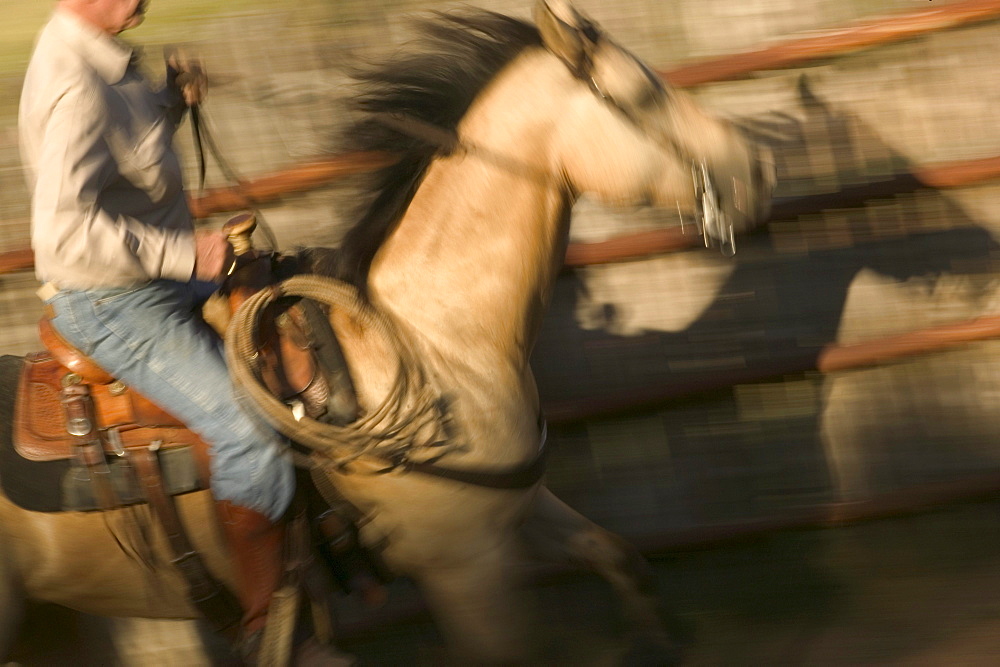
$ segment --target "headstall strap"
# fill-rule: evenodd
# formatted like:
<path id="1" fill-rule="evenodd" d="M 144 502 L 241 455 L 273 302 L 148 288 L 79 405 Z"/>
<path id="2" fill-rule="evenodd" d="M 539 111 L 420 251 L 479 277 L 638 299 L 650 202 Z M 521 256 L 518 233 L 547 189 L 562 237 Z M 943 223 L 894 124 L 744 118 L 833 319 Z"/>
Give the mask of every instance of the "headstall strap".
<path id="1" fill-rule="evenodd" d="M 419 140 L 428 145 L 438 148 L 445 155 L 451 155 L 459 151 L 461 143 L 455 131 L 447 130 L 418 118 L 400 113 L 378 113 L 373 116 L 378 122 L 398 132 Z"/>

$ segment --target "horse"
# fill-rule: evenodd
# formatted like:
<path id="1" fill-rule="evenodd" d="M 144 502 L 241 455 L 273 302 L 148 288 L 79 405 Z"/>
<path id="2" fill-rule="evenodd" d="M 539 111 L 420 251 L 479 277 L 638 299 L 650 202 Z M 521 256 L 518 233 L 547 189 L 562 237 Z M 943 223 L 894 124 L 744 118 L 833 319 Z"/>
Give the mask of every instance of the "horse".
<path id="1" fill-rule="evenodd" d="M 726 243 L 765 217 L 773 184 L 765 154 L 733 125 L 706 112 L 609 37 L 598 25 L 562 0 L 540 0 L 533 23 L 480 9 L 437 15 L 423 23 L 422 39 L 393 59 L 358 73 L 360 119 L 346 134 L 353 149 L 390 152 L 400 160 L 374 174 L 356 224 L 336 251 L 309 254 L 318 300 L 334 286 L 349 286 L 357 307 L 330 301 L 330 320 L 346 360 L 362 414 L 382 413 L 388 397 L 398 395 L 401 373 L 415 389 L 403 395 L 401 416 L 432 416 L 418 425 L 392 424 L 388 448 L 362 446 L 346 457 L 342 444 L 307 443 L 306 463 L 360 512 L 359 535 L 392 572 L 416 582 L 451 653 L 459 660 L 486 663 L 522 662 L 531 658 L 529 623 L 517 581 L 528 561 L 580 566 L 603 576 L 614 588 L 641 637 L 666 645 L 645 560 L 625 540 L 591 523 L 543 486 L 544 422 L 528 358 L 565 251 L 573 202 L 584 193 L 617 207 L 651 206 L 704 220 L 705 235 Z M 24 598 L 53 602 L 98 615 L 195 618 L 180 576 L 165 564 L 163 537 L 155 529 L 132 535 L 129 526 L 149 524 L 144 506 L 99 513 L 32 513 L 0 496 L 0 656 L 5 652 Z M 210 570 L 226 583 L 233 581 L 206 492 L 179 497 L 179 505 L 191 538 Z M 230 366 L 240 366 L 237 321 L 226 336 Z M 309 428 L 311 417 L 298 415 L 292 421 Z M 281 417 L 272 425 L 295 430 Z M 2 391 L 11 393 L 9 373 Z"/>

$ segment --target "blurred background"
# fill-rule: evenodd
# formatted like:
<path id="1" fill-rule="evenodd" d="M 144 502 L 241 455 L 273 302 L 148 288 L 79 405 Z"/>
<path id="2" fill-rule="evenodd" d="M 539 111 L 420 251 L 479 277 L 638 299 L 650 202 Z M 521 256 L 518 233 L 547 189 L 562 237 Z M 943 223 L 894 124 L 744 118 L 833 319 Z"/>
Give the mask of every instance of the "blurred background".
<path id="1" fill-rule="evenodd" d="M 906 39 L 831 53 L 768 70 L 752 67 L 729 80 L 688 86 L 700 104 L 748 125 L 775 152 L 779 179 L 776 214 L 766 229 L 738 242 L 734 258 L 701 247 L 573 268 L 562 275 L 534 357 L 539 386 L 550 415 L 554 451 L 548 484 L 577 510 L 638 543 L 656 563 L 667 617 L 693 664 L 990 664 L 1000 657 L 1000 603 L 992 593 L 1000 579 L 1000 443 L 1000 343 L 991 339 L 1000 313 L 1000 189 L 994 181 L 931 168 L 1000 157 L 1000 81 L 995 60 L 1000 4 L 994 1 L 842 0 L 578 0 L 577 5 L 650 66 L 681 81 L 678 66 L 770 47 L 887 17 L 886 26 L 929 28 Z M 180 43 L 201 54 L 213 82 L 204 113 L 221 151 L 246 180 L 336 152 L 336 130 L 350 119 L 348 67 L 390 53 L 409 38 L 413 18 L 466 5 L 412 0 L 204 0 L 153 0 L 145 24 L 125 37 L 144 47 L 150 75 L 162 79 L 162 47 Z M 6 0 L 0 47 L 0 253 L 28 246 L 28 200 L 17 152 L 15 107 L 32 42 L 52 6 L 38 0 Z M 593 580 L 547 581 L 540 602 L 551 622 L 552 662 L 605 665 L 611 659 L 593 636 L 621 632 L 608 594 Z M 347 179 L 263 206 L 282 248 L 336 244 L 348 223 L 352 181 Z M 33 326 L 41 312 L 30 270 L 0 276 L 0 354 L 23 354 L 40 348 Z M 354 638 L 354 649 L 377 664 L 434 662 L 436 640 L 426 618 Z M 572 242 L 585 245 L 662 227 L 664 221 L 646 211 L 606 211 L 582 200 L 574 214 Z M 973 341 L 885 362 L 885 350 L 953 338 Z M 197 169 L 189 127 L 177 134 L 191 189 L 197 188 Z M 528 19 L 533 3 L 482 0 L 471 4 Z M 209 159 L 207 187 L 228 185 L 220 169 Z M 862 360 L 830 366 L 828 356 L 856 350 Z M 935 16 L 934 11 L 964 16 L 960 26 Z M 44 663 L 46 639 L 29 646 Z"/>

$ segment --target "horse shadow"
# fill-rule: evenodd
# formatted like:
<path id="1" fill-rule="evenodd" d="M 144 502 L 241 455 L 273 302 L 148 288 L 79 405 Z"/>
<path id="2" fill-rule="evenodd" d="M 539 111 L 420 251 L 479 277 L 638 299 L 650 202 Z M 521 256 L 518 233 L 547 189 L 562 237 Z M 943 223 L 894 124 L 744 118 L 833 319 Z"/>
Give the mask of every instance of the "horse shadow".
<path id="1" fill-rule="evenodd" d="M 1000 247 L 989 232 L 944 193 L 920 187 L 904 157 L 890 149 L 858 118 L 818 98 L 804 84 L 799 87 L 804 120 L 781 119 L 787 138 L 774 145 L 780 182 L 800 189 L 836 181 L 829 201 L 856 200 L 832 212 L 792 217 L 801 200 L 778 199 L 777 215 L 766 228 L 739 241 L 728 276 L 700 312 L 680 331 L 645 328 L 634 335 L 621 335 L 628 302 L 594 302 L 591 284 L 617 269 L 603 266 L 561 275 L 531 361 L 543 403 L 599 405 L 625 395 L 655 395 L 674 385 L 699 390 L 660 406 L 646 404 L 617 417 L 556 425 L 549 486 L 571 505 L 594 520 L 652 550 L 687 546 L 720 537 L 710 527 L 737 527 L 797 517 L 802 507 L 844 500 L 823 429 L 830 380 L 814 371 L 824 348 L 837 343 L 849 298 L 853 287 L 865 280 L 912 292 L 932 292 L 940 283 L 959 284 L 964 298 L 973 303 L 987 301 L 994 287 Z M 739 584 L 716 601 L 750 617 L 771 614 L 777 618 L 796 616 L 822 623 L 844 599 L 843 584 L 822 565 L 819 542 L 803 540 L 795 554 L 759 563 L 770 588 L 764 604 L 752 584 Z M 881 152 L 881 169 L 902 175 L 868 177 L 881 183 L 869 202 L 857 167 L 861 150 Z M 799 157 L 825 149 L 833 173 L 809 174 Z M 970 467 L 997 468 L 996 459 L 965 451 Z M 662 290 L 662 302 L 669 304 L 672 286 L 649 284 L 639 289 Z M 582 308 L 592 315 L 586 327 L 577 322 Z M 731 378 L 749 381 L 729 387 Z M 808 602 L 800 593 L 811 590 Z"/>

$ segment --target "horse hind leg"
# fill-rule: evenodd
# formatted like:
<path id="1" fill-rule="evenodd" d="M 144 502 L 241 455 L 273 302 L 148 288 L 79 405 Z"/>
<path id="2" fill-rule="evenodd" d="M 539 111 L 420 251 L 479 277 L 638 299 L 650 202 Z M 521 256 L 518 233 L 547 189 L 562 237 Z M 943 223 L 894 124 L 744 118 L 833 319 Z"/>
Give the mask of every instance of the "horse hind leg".
<path id="1" fill-rule="evenodd" d="M 576 567 L 596 573 L 610 583 L 621 603 L 627 620 L 637 635 L 626 662 L 668 664 L 678 660 L 675 647 L 664 628 L 659 611 L 659 600 L 654 573 L 650 565 L 637 549 L 621 537 L 600 527 L 565 504 L 546 488 L 541 488 L 531 513 L 522 527 L 522 537 L 530 555 L 545 562 Z"/>
<path id="2" fill-rule="evenodd" d="M 23 618 L 25 601 L 22 592 L 16 582 L 11 567 L 4 554 L 0 552 L 0 664 L 3 664 L 13 647 L 14 640 L 20 627 Z"/>

